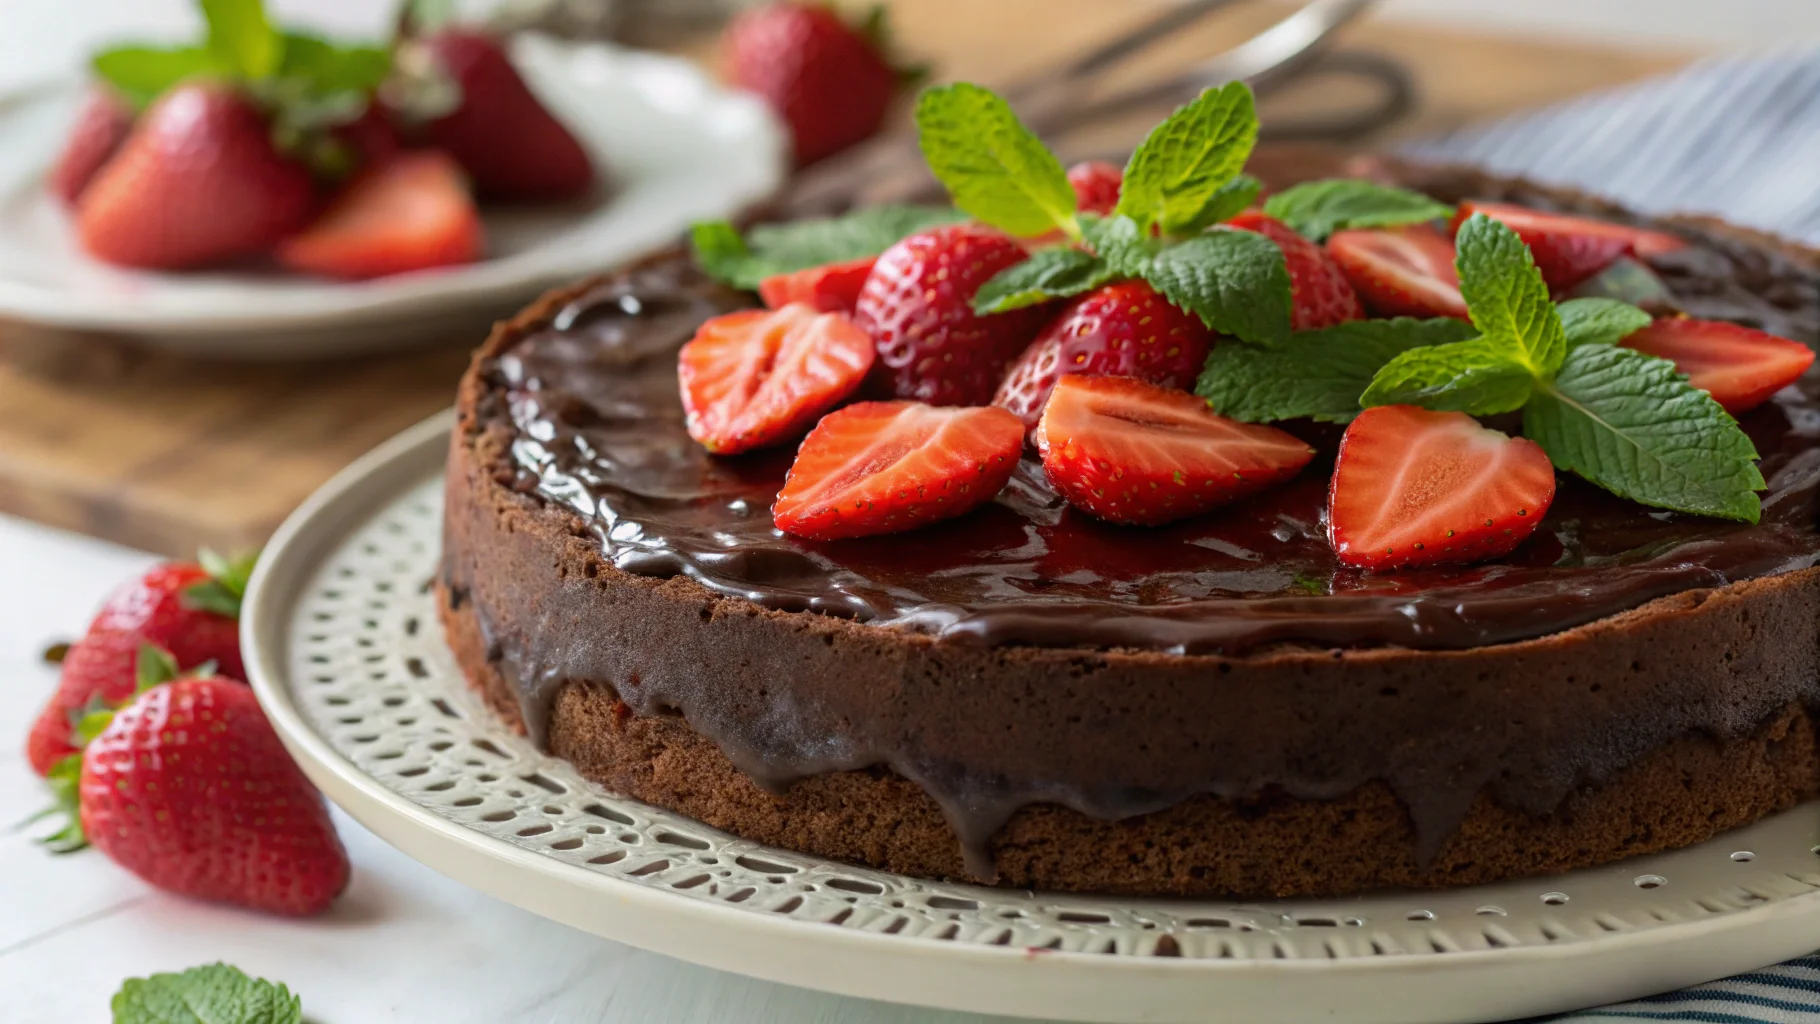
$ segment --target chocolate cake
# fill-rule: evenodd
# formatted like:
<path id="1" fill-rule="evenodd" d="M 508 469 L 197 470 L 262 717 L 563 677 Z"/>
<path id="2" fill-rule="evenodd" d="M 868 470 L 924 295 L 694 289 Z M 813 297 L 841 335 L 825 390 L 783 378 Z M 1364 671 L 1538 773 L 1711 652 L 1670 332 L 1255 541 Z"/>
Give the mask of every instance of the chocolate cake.
<path id="1" fill-rule="evenodd" d="M 1492 564 L 1374 575 L 1339 565 L 1322 534 L 1326 454 L 1293 482 L 1210 515 L 1154 529 L 1111 526 L 1066 507 L 1030 458 L 992 505 L 918 533 L 816 544 L 774 531 L 768 511 L 790 459 L 788 449 L 717 459 L 690 442 L 676 392 L 675 351 L 704 319 L 754 301 L 707 279 L 679 252 L 550 294 L 491 334 L 462 383 L 448 469 L 442 609 L 460 665 L 500 716 L 608 788 L 762 842 L 897 872 L 1052 890 L 1251 897 L 1332 895 L 1388 886 L 1449 886 L 1572 869 L 1698 842 L 1820 794 L 1820 526 L 1820 372 L 1739 419 L 1762 455 L 1763 519 L 1755 525 L 1647 509 L 1567 476 L 1539 533 Z M 1820 343 L 1820 255 L 1714 222 L 1655 222 L 1693 245 L 1649 261 L 1686 311 Z M 1487 198 L 1641 224 L 1628 213 L 1579 194 L 1466 171 L 1378 163 L 1375 170 L 1447 202 Z M 1333 172 L 1334 163 L 1259 155 L 1253 166 L 1275 185 Z"/>

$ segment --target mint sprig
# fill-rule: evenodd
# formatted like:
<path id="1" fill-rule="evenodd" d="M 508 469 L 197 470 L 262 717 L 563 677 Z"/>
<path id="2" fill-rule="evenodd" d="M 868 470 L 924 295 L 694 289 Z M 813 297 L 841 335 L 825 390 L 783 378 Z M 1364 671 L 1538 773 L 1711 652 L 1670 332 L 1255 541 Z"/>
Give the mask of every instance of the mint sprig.
<path id="1" fill-rule="evenodd" d="M 1628 303 L 1606 298 L 1577 298 L 1560 303 L 1557 308 L 1563 324 L 1566 345 L 1570 349 L 1585 344 L 1600 344 L 1615 345 L 1631 334 L 1648 326 L 1652 321 L 1650 314 Z"/>
<path id="2" fill-rule="evenodd" d="M 1168 236 L 1197 231 L 1217 219 L 1209 209 L 1217 197 L 1241 172 L 1256 144 L 1259 128 L 1252 91 L 1240 81 L 1205 91 L 1152 130 L 1132 155 L 1125 170 L 1119 203 L 1114 212 L 1131 219 L 1144 231 L 1156 225 Z"/>
<path id="3" fill-rule="evenodd" d="M 1080 294 L 1110 282 L 1118 276 L 1108 263 L 1091 252 L 1070 248 L 1054 248 L 1037 251 L 1027 259 L 1000 272 L 979 288 L 972 301 L 974 312 L 983 315 L 1004 312 Z"/>
<path id="4" fill-rule="evenodd" d="M 1217 227 L 1180 244 L 1165 248 L 1152 257 L 1142 277 L 1171 303 L 1198 316 L 1212 330 L 1256 343 L 1274 346 L 1289 337 L 1292 309 L 1291 284 L 1282 252 L 1269 238 L 1254 232 Z"/>
<path id="5" fill-rule="evenodd" d="M 1461 341 L 1473 335 L 1472 325 L 1452 318 L 1421 319 L 1400 318 L 1354 321 L 1319 330 L 1296 332 L 1280 347 L 1220 343 L 1211 350 L 1195 392 L 1208 400 L 1213 411 L 1228 418 L 1257 423 L 1303 418 L 1336 423 L 1349 423 L 1361 410 L 1361 396 L 1381 368 L 1397 355 L 1412 349 Z"/>
<path id="6" fill-rule="evenodd" d="M 1560 366 L 1566 350 L 1564 328 L 1547 287 L 1526 244 L 1512 229 L 1483 214 L 1476 214 L 1461 225 L 1455 237 L 1457 269 L 1462 293 L 1472 320 L 1486 342 L 1505 357 L 1516 359 L 1538 378 L 1552 375 Z"/>
<path id="7" fill-rule="evenodd" d="M 175 973 L 163 973 L 127 980 L 111 1000 L 113 1024 L 302 1024 L 301 999 L 282 984 L 248 976 L 238 968 L 219 963 Z"/>
<path id="8" fill-rule="evenodd" d="M 1058 158 L 1021 123 L 1002 98 L 978 85 L 962 82 L 925 89 L 918 97 L 915 114 L 920 146 L 928 166 L 948 191 L 957 207 L 981 221 L 1019 237 L 1035 237 L 1057 229 L 1074 239 L 1081 233 L 1076 220 L 1077 197 Z"/>
<path id="9" fill-rule="evenodd" d="M 1360 399 L 1366 407 L 1397 404 L 1416 405 L 1437 411 L 1457 411 L 1479 416 L 1510 412 L 1522 408 L 1532 394 L 1533 377 L 1529 369 L 1502 346 L 1482 336 L 1445 345 L 1413 349 L 1397 357 L 1380 369 Z"/>
<path id="10" fill-rule="evenodd" d="M 1391 227 L 1452 217 L 1454 208 L 1418 192 L 1354 179 L 1332 179 L 1301 184 L 1272 195 L 1264 204 L 1265 213 L 1285 223 L 1311 240 L 1321 242 L 1336 231 L 1350 229 Z"/>
<path id="11" fill-rule="evenodd" d="M 832 263 L 848 262 L 875 256 L 908 235 L 964 219 L 962 214 L 952 208 L 905 205 L 888 205 L 865 208 L 843 216 L 755 226 L 744 238 L 728 221 L 701 222 L 692 227 L 691 238 L 696 261 L 707 274 L 733 287 L 755 289 L 764 278 Z"/>

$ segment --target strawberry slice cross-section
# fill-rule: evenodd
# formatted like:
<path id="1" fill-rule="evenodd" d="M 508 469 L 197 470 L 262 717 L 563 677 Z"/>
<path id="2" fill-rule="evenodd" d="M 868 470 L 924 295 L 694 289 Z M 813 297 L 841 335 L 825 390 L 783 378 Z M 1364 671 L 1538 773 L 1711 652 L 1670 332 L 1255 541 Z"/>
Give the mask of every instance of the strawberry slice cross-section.
<path id="1" fill-rule="evenodd" d="M 776 311 L 746 310 L 708 319 L 679 353 L 679 382 L 689 435 L 715 454 L 730 455 L 793 440 L 825 412 L 857 390 L 874 362 L 873 341 L 842 313 L 819 313 L 805 304 L 790 304 Z"/>
<path id="2" fill-rule="evenodd" d="M 1512 204 L 1481 202 L 1461 203 L 1452 224 L 1454 230 L 1475 213 L 1482 213 L 1507 225 L 1530 249 L 1549 289 L 1559 292 L 1571 289 L 1607 268 L 1618 258 L 1631 254 L 1646 258 L 1685 248 L 1687 243 L 1675 235 L 1593 219 L 1546 212 Z"/>
<path id="3" fill-rule="evenodd" d="M 1554 498 L 1556 483 L 1552 464 L 1538 444 L 1485 427 L 1464 413 L 1430 411 L 1411 406 L 1382 406 L 1365 410 L 1352 422 L 1342 439 L 1330 488 L 1329 539 L 1341 564 L 1372 570 L 1393 570 L 1473 562 L 1509 553 L 1536 529 Z"/>
<path id="4" fill-rule="evenodd" d="M 469 263 L 479 258 L 483 244 L 483 227 L 459 166 L 447 155 L 435 150 L 418 150 L 393 157 L 359 174 L 311 226 L 280 244 L 277 254 L 281 262 L 294 269 L 343 279 L 365 279 L 429 268 Z"/>
<path id="5" fill-rule="evenodd" d="M 1678 317 L 1659 320 L 1625 338 L 1622 346 L 1673 361 L 1693 386 L 1706 391 L 1730 413 L 1739 414 L 1753 409 L 1801 376 L 1815 360 L 1815 351 L 1800 343 L 1732 323 Z"/>
<path id="6" fill-rule="evenodd" d="M 1070 374 L 1057 381 L 1035 435 L 1048 479 L 1072 505 L 1099 518 L 1127 524 L 1156 525 L 1199 514 L 1254 493 L 1294 476 L 1313 458 L 1313 449 L 1296 437 L 1275 428 L 1241 423 L 1213 414 L 1204 399 L 1132 378 Z"/>
<path id="7" fill-rule="evenodd" d="M 1450 317 L 1467 320 L 1468 314 L 1454 263 L 1455 251 L 1451 241 L 1433 228 L 1422 225 L 1393 229 L 1359 229 L 1336 232 L 1327 242 L 1327 251 L 1371 311 L 1379 316 Z"/>
<path id="8" fill-rule="evenodd" d="M 852 313 L 856 306 L 860 292 L 876 261 L 876 256 L 862 259 L 818 266 L 765 278 L 758 285 L 759 295 L 767 307 L 777 309 L 794 302 L 803 303 L 819 311 Z"/>
<path id="9" fill-rule="evenodd" d="M 937 407 L 906 401 L 856 403 L 826 416 L 804 440 L 773 508 L 775 527 L 789 534 L 821 541 L 906 531 L 965 513 L 992 499 L 1005 486 L 1019 461 L 1024 439 L 1024 426 L 1013 414 L 995 407 Z"/>

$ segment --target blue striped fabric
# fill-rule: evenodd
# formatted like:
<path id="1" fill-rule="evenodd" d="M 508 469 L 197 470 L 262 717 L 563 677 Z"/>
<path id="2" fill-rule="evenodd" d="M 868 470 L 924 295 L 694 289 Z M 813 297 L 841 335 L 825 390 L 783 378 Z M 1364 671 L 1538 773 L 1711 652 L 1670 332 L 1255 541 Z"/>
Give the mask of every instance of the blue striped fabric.
<path id="1" fill-rule="evenodd" d="M 1820 246 L 1820 50 L 1803 52 L 1705 61 L 1677 74 L 1404 147 L 1411 156 L 1478 164 L 1498 172 L 1581 188 L 1650 213 L 1701 212 Z M 1732 978 L 1619 1005 L 1537 1019 L 1572 1024 L 1677 1021 L 1705 1024 L 1820 1024 L 1820 958 L 1819 954 Z"/>

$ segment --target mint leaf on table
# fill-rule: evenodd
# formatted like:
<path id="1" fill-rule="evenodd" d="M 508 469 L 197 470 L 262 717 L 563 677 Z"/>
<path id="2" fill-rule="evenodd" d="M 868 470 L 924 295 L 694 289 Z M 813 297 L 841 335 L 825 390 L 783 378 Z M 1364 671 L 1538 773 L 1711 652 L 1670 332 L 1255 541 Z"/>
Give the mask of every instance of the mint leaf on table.
<path id="1" fill-rule="evenodd" d="M 264 79 L 278 70 L 283 55 L 284 39 L 274 28 L 267 15 L 262 0 L 199 0 L 207 28 L 206 45 L 223 67 L 247 79 Z"/>
<path id="2" fill-rule="evenodd" d="M 1765 486 L 1750 439 L 1710 395 L 1688 384 L 1670 361 L 1615 346 L 1593 343 L 1571 349 L 1553 381 L 1539 386 L 1524 412 L 1524 435 L 1540 444 L 1556 467 L 1573 472 L 1615 494 L 1651 506 L 1754 523 L 1761 517 L 1757 491 Z"/>
<path id="3" fill-rule="evenodd" d="M 101 51 L 92 58 L 91 67 L 95 74 L 137 107 L 143 107 L 157 96 L 184 79 L 222 69 L 213 51 L 200 47 L 164 48 L 128 45 Z"/>
<path id="4" fill-rule="evenodd" d="M 250 977 L 234 967 L 219 963 L 175 973 L 154 974 L 147 978 L 127 980 L 111 1001 L 114 1024 L 299 1024 L 302 1020 L 301 1001 L 284 985 Z"/>
<path id="5" fill-rule="evenodd" d="M 1419 223 L 1453 216 L 1453 208 L 1418 192 L 1354 179 L 1334 179 L 1304 183 L 1273 195 L 1264 204 L 1264 212 L 1314 241 L 1321 242 L 1336 231 L 1357 228 L 1377 228 Z"/>
<path id="6" fill-rule="evenodd" d="M 1462 292 L 1474 325 L 1488 344 L 1504 349 L 1538 377 L 1549 377 L 1560 367 L 1566 348 L 1564 330 L 1553 300 L 1526 244 L 1509 227 L 1481 213 L 1467 219 L 1456 234 L 1456 265 Z"/>
<path id="7" fill-rule="evenodd" d="M 1072 248 L 1052 248 L 1033 253 L 1029 259 L 1005 269 L 983 284 L 975 294 L 972 304 L 975 312 L 982 315 L 1004 312 L 1086 292 L 1107 283 L 1117 276 L 1108 263 L 1092 253 Z"/>
<path id="8" fill-rule="evenodd" d="M 1652 321 L 1650 314 L 1628 303 L 1606 298 L 1578 298 L 1559 303 L 1558 312 L 1563 324 L 1566 344 L 1570 349 L 1583 344 L 1602 344 L 1615 345 L 1631 334 L 1649 325 Z"/>
<path id="9" fill-rule="evenodd" d="M 1406 351 L 1382 368 L 1359 399 L 1365 407 L 1385 405 L 1415 405 L 1435 411 L 1457 411 L 1480 416 L 1516 411 L 1530 398 L 1534 381 L 1531 371 L 1505 348 L 1483 337 Z"/>
<path id="10" fill-rule="evenodd" d="M 1240 174 L 1258 139 L 1258 124 L 1252 92 L 1241 82 L 1208 89 L 1157 126 L 1134 151 L 1126 167 L 1116 214 L 1130 217 L 1143 230 L 1159 224 L 1165 234 L 1186 234 L 1198 223 L 1204 227 L 1203 213 L 1218 192 Z"/>
<path id="11" fill-rule="evenodd" d="M 745 238 L 727 221 L 698 222 L 691 230 L 691 240 L 697 262 L 710 276 L 735 287 L 752 290 L 766 277 L 833 263 L 846 262 L 875 256 L 908 235 L 966 218 L 953 208 L 900 205 L 868 207 L 843 216 L 762 225 L 752 228 Z"/>
<path id="12" fill-rule="evenodd" d="M 1179 234 L 1194 234 L 1212 225 L 1230 220 L 1251 206 L 1262 192 L 1262 183 L 1256 178 L 1247 174 L 1240 174 L 1214 192 L 1200 210 L 1178 229 Z"/>
<path id="13" fill-rule="evenodd" d="M 1281 346 L 1270 348 L 1255 345 L 1223 344 L 1213 346 L 1195 389 L 1218 414 L 1247 423 L 1303 418 L 1336 423 L 1349 423 L 1361 410 L 1360 398 L 1378 371 L 1399 354 L 1412 349 L 1461 341 L 1475 334 L 1470 324 L 1451 318 L 1422 319 L 1398 318 L 1354 321 L 1319 330 L 1296 332 Z"/>
<path id="14" fill-rule="evenodd" d="M 1291 286 L 1283 254 L 1273 241 L 1255 232 L 1218 228 L 1162 250 L 1151 257 L 1141 276 L 1176 307 L 1195 314 L 1212 330 L 1266 346 L 1280 344 L 1289 337 L 1292 311 Z"/>
<path id="15" fill-rule="evenodd" d="M 918 97 L 915 112 L 921 150 L 928 166 L 949 193 L 957 207 L 981 221 L 1019 237 L 1035 237 L 1057 229 L 1078 238 L 1077 197 L 1061 163 L 1049 149 L 1020 122 L 1004 100 L 987 89 L 963 82 L 925 89 Z"/>

